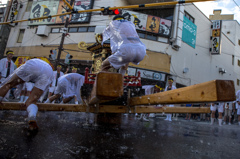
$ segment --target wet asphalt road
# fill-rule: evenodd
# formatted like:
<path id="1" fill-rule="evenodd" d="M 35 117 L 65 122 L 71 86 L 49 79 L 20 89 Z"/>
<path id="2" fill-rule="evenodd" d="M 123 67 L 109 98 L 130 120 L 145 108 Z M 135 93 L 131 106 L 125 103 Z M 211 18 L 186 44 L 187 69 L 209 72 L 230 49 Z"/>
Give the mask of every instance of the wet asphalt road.
<path id="1" fill-rule="evenodd" d="M 38 124 L 40 128 L 37 134 L 30 134 L 24 128 L 26 125 L 26 112 L 22 111 L 0 111 L 0 112 L 0 159 L 10 158 L 25 159 L 70 159 L 74 158 L 93 159 L 101 158 L 108 159 L 124 158 L 143 159 L 175 158 L 174 159 L 188 158 L 192 159 L 197 158 L 226 158 L 237 159 L 240 155 L 240 126 L 236 125 L 226 125 L 219 127 L 215 121 L 214 126 L 210 126 L 208 122 L 186 121 L 181 118 L 175 119 L 171 122 L 164 121 L 162 116 L 150 119 L 150 122 L 142 122 L 136 119 L 135 115 L 122 115 L 122 121 L 121 125 L 116 125 L 82 126 L 86 119 L 86 113 L 66 112 L 38 112 Z M 93 123 L 93 114 L 90 114 L 90 123 Z"/>

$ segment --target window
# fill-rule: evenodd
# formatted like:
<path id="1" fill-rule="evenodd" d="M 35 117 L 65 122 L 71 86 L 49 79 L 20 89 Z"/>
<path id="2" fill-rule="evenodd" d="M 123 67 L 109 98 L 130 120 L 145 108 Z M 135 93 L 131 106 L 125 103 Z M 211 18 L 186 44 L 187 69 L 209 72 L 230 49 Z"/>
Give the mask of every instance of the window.
<path id="1" fill-rule="evenodd" d="M 26 29 L 20 29 L 17 41 L 17 43 L 22 43 L 23 38 L 25 30 Z"/>
<path id="2" fill-rule="evenodd" d="M 51 33 L 59 33 L 60 32 L 60 28 L 52 28 L 51 31 Z"/>
<path id="3" fill-rule="evenodd" d="M 87 32 L 87 29 L 89 28 L 85 27 L 79 27 L 78 32 Z"/>
<path id="4" fill-rule="evenodd" d="M 240 80 L 238 78 L 237 80 L 237 84 L 239 87 L 240 83 Z"/>
<path id="5" fill-rule="evenodd" d="M 29 12 L 30 11 L 32 6 L 33 0 L 28 0 L 28 3 L 26 8 L 26 12 Z"/>
<path id="6" fill-rule="evenodd" d="M 232 65 L 234 65 L 234 55 L 232 55 Z"/>
<path id="7" fill-rule="evenodd" d="M 185 11 L 184 14 L 184 16 L 192 22 L 194 23 L 195 19 L 188 13 Z"/>
<path id="8" fill-rule="evenodd" d="M 145 34 L 143 33 L 138 33 L 140 39 L 141 38 L 145 38 Z"/>
<path id="9" fill-rule="evenodd" d="M 238 45 L 240 45 L 240 38 L 238 41 Z"/>
<path id="10" fill-rule="evenodd" d="M 238 66 L 240 66 L 240 60 L 238 60 Z"/>
<path id="11" fill-rule="evenodd" d="M 90 26 L 92 27 L 88 27 L 88 32 L 95 32 L 95 26 Z"/>
<path id="12" fill-rule="evenodd" d="M 78 28 L 76 27 L 71 27 L 73 28 L 69 28 L 69 32 L 77 32 Z"/>
<path id="13" fill-rule="evenodd" d="M 157 41 L 157 36 L 153 35 L 150 35 L 148 33 L 146 39 Z"/>

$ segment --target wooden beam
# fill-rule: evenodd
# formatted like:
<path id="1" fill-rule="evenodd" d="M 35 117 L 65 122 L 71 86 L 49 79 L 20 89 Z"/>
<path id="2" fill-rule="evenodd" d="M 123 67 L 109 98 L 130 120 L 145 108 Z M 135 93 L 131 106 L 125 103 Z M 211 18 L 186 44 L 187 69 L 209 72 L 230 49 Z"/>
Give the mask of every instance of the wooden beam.
<path id="1" fill-rule="evenodd" d="M 122 96 L 123 94 L 123 78 L 121 74 L 108 72 L 101 72 L 99 73 L 98 73 L 92 90 L 90 99 L 89 104 L 95 104 L 109 101 L 114 100 Z"/>
<path id="2" fill-rule="evenodd" d="M 169 91 L 152 94 L 139 97 L 135 97 L 131 98 L 129 103 L 131 106 L 138 105 L 146 105 L 165 104 L 173 104 L 178 103 L 176 104 L 185 103 L 197 103 L 206 102 L 227 101 L 233 101 L 236 99 L 235 94 L 234 82 L 229 80 L 213 80 L 215 81 L 211 81 L 194 85 Z"/>
<path id="3" fill-rule="evenodd" d="M 86 110 L 86 106 L 84 105 L 68 104 L 59 104 L 41 103 L 37 103 L 38 109 L 40 111 L 63 111 L 80 112 L 85 112 Z M 21 105 L 23 104 L 16 102 L 3 102 L 3 105 L 0 105 L 0 110 L 26 110 L 26 107 L 22 107 Z"/>
<path id="4" fill-rule="evenodd" d="M 148 106 L 135 106 L 135 112 L 138 113 L 210 113 L 210 108 L 208 107 L 164 107 Z"/>
<path id="5" fill-rule="evenodd" d="M 208 113 L 210 112 L 210 108 L 203 107 L 197 108 L 199 107 L 166 107 L 146 106 L 140 106 L 130 107 L 130 111 L 128 112 L 128 106 L 107 105 L 101 105 L 100 104 L 98 113 L 163 113 Z M 41 111 L 59 111 L 82 112 L 86 112 L 88 106 L 84 105 L 66 104 L 49 104 L 51 103 L 46 104 L 42 103 L 38 103 L 38 110 Z M 26 110 L 26 108 L 22 107 L 21 108 L 21 103 L 13 102 L 3 102 L 4 105 L 0 105 L 0 110 Z M 94 106 L 90 106 L 89 112 L 91 113 L 95 113 L 95 108 Z"/>

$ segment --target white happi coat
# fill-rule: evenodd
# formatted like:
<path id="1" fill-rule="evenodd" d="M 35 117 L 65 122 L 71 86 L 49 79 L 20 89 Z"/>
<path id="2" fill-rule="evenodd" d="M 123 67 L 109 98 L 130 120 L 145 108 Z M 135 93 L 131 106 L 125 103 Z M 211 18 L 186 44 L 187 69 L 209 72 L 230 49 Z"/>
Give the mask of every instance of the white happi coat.
<path id="1" fill-rule="evenodd" d="M 77 73 L 70 73 L 65 75 L 64 75 L 59 78 L 58 80 L 58 84 L 56 89 L 54 93 L 55 94 L 63 94 L 63 98 L 67 98 L 69 97 L 76 96 L 78 101 L 81 102 L 81 97 L 80 90 L 84 82 L 85 77 L 84 76 Z"/>
<path id="2" fill-rule="evenodd" d="M 7 74 L 8 64 L 8 59 L 6 58 L 4 58 L 0 60 L 0 72 L 2 77 L 1 81 L 2 83 L 5 79 Z M 8 75 L 10 75 L 14 72 L 15 66 L 14 62 L 11 60 L 10 70 L 10 74 Z"/>
<path id="3" fill-rule="evenodd" d="M 103 41 L 102 43 L 110 38 L 110 42 L 111 50 L 113 54 L 112 55 L 108 57 L 108 59 L 111 65 L 116 69 L 118 69 L 130 62 L 131 62 L 137 65 L 141 61 L 142 61 L 144 57 L 146 54 L 146 49 L 145 45 L 141 42 L 139 37 L 136 31 L 135 26 L 132 22 L 124 20 L 115 20 L 110 22 L 109 26 L 103 31 Z"/>
<path id="4" fill-rule="evenodd" d="M 15 74 L 24 81 L 27 82 L 31 82 L 35 84 L 34 87 L 38 88 L 43 91 L 49 87 L 52 81 L 53 72 L 52 68 L 49 64 L 42 60 L 38 59 L 32 59 L 30 60 L 29 60 L 24 64 L 16 69 L 2 84 L 2 85 L 10 80 L 14 74 Z M 22 85 L 23 87 L 23 84 Z"/>
<path id="5" fill-rule="evenodd" d="M 56 88 L 55 88 L 57 76 L 57 71 L 53 71 L 53 79 L 51 84 L 53 85 L 49 88 L 49 92 L 52 92 L 53 93 Z M 60 77 L 64 75 L 64 73 L 60 71 L 60 75 L 58 79 L 58 81 Z"/>

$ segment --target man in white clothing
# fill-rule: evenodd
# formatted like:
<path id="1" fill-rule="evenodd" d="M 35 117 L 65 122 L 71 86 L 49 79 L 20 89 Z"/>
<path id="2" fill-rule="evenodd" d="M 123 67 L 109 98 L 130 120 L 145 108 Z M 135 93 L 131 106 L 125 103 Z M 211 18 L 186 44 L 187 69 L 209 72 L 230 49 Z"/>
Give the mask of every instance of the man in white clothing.
<path id="1" fill-rule="evenodd" d="M 233 102 L 227 102 L 225 103 L 224 116 L 224 123 L 223 124 L 225 125 L 227 120 L 227 116 L 229 118 L 229 122 L 228 125 L 231 125 L 231 121 L 233 106 Z"/>
<path id="2" fill-rule="evenodd" d="M 59 83 L 55 91 L 54 90 L 54 95 L 48 98 L 45 102 L 46 103 L 50 103 L 59 98 L 63 95 L 63 103 L 67 103 L 73 99 L 76 95 L 77 100 L 80 102 L 81 102 L 81 95 L 80 90 L 84 82 L 85 77 L 84 76 L 77 73 L 71 73 L 64 75 L 59 78 L 58 84 Z"/>
<path id="3" fill-rule="evenodd" d="M 6 53 L 7 57 L 0 60 L 0 83 L 3 83 L 6 78 L 11 74 L 12 74 L 16 66 L 12 60 L 14 53 L 13 51 L 9 50 Z M 7 100 L 9 97 L 9 93 L 10 93 L 9 91 L 6 95 Z"/>
<path id="4" fill-rule="evenodd" d="M 218 109 L 218 111 L 219 117 L 218 115 L 219 126 L 222 126 L 222 114 L 224 110 L 224 102 L 221 102 L 217 103 L 212 103 L 210 109 L 212 111 L 211 116 L 211 125 L 213 125 L 215 117 L 216 110 Z"/>
<path id="5" fill-rule="evenodd" d="M 165 91 L 167 91 L 176 89 L 176 88 L 173 84 L 174 81 L 172 77 L 171 76 L 168 80 L 168 86 L 166 86 Z M 167 118 L 164 120 L 173 121 L 171 119 L 172 115 L 173 114 L 166 114 Z M 174 107 L 174 105 L 166 105 L 169 107 Z"/>
<path id="6" fill-rule="evenodd" d="M 141 42 L 137 32 L 135 26 L 132 22 L 126 20 L 125 21 L 123 16 L 118 15 L 113 18 L 108 27 L 103 31 L 103 37 L 102 46 L 104 41 L 110 39 L 110 40 L 112 55 L 103 61 L 101 71 L 108 71 L 108 70 L 111 66 L 115 68 L 116 69 L 120 69 L 119 72 L 123 75 L 124 75 L 127 69 L 130 62 L 137 64 L 144 59 L 144 57 L 146 54 L 146 49 L 145 45 Z"/>
<path id="7" fill-rule="evenodd" d="M 49 86 L 52 81 L 51 81 L 53 73 L 52 69 L 50 65 L 44 61 L 39 59 L 33 59 L 29 60 L 24 64 L 15 70 L 2 84 L 0 88 L 0 102 L 1 104 L 3 98 L 7 93 L 10 89 L 20 84 L 22 84 L 26 82 L 31 82 L 35 83 L 35 84 L 29 97 L 25 103 L 24 106 L 26 106 L 28 114 L 28 118 L 29 128 L 31 130 L 37 130 L 38 128 L 36 120 L 36 116 L 38 111 L 38 108 L 36 104 L 38 100 L 42 94 L 45 89 L 48 89 Z M 21 90 L 23 89 L 18 89 Z"/>
<path id="8" fill-rule="evenodd" d="M 23 103 L 26 102 L 29 97 L 32 90 L 34 86 L 34 84 L 30 82 L 25 82 L 23 86 L 22 90 L 20 94 L 20 99 L 19 103 Z"/>
<path id="9" fill-rule="evenodd" d="M 235 106 L 237 110 L 238 122 L 240 126 L 240 91 L 239 89 L 236 93 L 236 105 Z"/>
<path id="10" fill-rule="evenodd" d="M 49 88 L 49 93 L 48 97 L 51 97 L 57 86 L 59 77 L 63 76 L 65 74 L 61 71 L 62 67 L 63 66 L 59 65 L 57 67 L 57 71 L 53 71 L 53 79 L 51 84 Z"/>
<path id="11" fill-rule="evenodd" d="M 142 89 L 145 89 L 145 95 L 148 95 L 161 92 L 164 90 L 164 86 L 160 81 L 155 84 L 157 85 L 146 85 L 142 86 Z M 139 119 L 143 120 L 144 121 L 150 121 L 147 119 L 147 115 L 149 114 L 145 114 L 143 113 L 141 114 Z M 155 114 L 154 113 L 150 113 L 149 116 L 150 117 L 155 117 Z"/>

